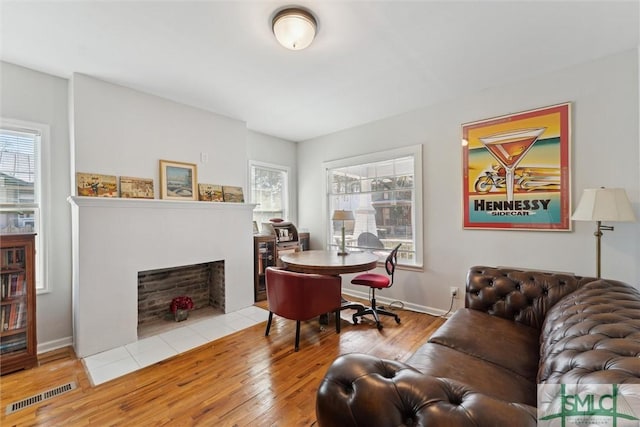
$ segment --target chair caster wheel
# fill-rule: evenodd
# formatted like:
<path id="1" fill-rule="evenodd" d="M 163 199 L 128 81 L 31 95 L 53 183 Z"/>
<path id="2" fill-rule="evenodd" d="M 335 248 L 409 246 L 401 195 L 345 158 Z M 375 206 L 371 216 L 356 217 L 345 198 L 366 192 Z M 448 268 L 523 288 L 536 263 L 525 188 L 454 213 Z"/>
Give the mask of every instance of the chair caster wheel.
<path id="1" fill-rule="evenodd" d="M 359 324 L 358 323 L 358 321 L 357 317 L 353 316 L 352 318 L 354 326 L 355 325 Z"/>
<path id="2" fill-rule="evenodd" d="M 397 324 L 400 324 L 401 323 L 401 319 L 398 317 L 396 317 L 395 320 Z"/>
<path id="3" fill-rule="evenodd" d="M 380 332 L 383 328 L 383 327 L 382 323 L 378 322 L 377 324 L 377 328 Z"/>

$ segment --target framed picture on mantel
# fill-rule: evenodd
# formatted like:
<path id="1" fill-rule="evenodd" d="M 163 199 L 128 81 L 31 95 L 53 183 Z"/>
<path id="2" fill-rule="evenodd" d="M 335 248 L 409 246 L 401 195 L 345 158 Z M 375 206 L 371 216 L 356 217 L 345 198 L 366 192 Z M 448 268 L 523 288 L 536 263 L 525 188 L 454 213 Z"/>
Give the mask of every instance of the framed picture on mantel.
<path id="1" fill-rule="evenodd" d="M 76 176 L 77 192 L 78 196 L 99 197 L 118 197 L 117 184 L 117 178 L 113 175 L 106 175 L 90 173 L 82 173 L 78 172 Z"/>
<path id="2" fill-rule="evenodd" d="M 222 185 L 205 184 L 199 183 L 198 186 L 199 201 L 205 201 L 222 202 L 223 198 Z"/>
<path id="3" fill-rule="evenodd" d="M 243 188 L 238 186 L 222 186 L 224 202 L 240 203 L 244 203 Z"/>
<path id="4" fill-rule="evenodd" d="M 197 164 L 165 160 L 159 160 L 160 172 L 160 198 L 170 200 L 198 200 L 197 185 Z"/>
<path id="5" fill-rule="evenodd" d="M 120 197 L 125 198 L 132 198 L 153 199 L 154 197 L 153 179 L 141 178 L 128 177 L 120 176 Z"/>

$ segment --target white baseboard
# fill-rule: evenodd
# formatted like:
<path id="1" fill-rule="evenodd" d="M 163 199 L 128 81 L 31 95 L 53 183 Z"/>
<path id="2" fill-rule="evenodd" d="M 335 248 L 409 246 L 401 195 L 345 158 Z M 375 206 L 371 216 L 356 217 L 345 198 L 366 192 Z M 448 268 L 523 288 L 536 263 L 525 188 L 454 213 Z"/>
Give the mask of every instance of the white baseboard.
<path id="1" fill-rule="evenodd" d="M 395 308 L 399 305 L 403 309 L 436 316 L 442 316 L 447 314 L 447 318 L 453 312 L 457 309 L 453 308 L 450 313 L 440 309 L 392 299 L 376 295 L 376 302 L 383 304 L 389 305 L 393 308 Z M 368 300 L 369 298 L 369 293 L 356 291 L 349 289 L 343 289 L 342 293 L 348 295 Z"/>
<path id="2" fill-rule="evenodd" d="M 37 349 L 37 353 L 40 354 L 55 350 L 61 348 L 73 345 L 73 336 L 67 337 L 43 343 L 38 343 Z"/>

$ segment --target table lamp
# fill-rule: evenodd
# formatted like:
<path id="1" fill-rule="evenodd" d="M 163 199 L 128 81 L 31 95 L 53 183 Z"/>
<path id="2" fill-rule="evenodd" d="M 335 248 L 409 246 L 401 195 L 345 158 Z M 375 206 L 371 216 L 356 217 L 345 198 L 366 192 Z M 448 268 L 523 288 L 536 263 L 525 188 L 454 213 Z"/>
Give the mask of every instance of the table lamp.
<path id="1" fill-rule="evenodd" d="M 338 255 L 343 256 L 348 255 L 345 249 L 345 224 L 344 226 L 346 220 L 353 220 L 355 219 L 352 211 L 344 210 L 336 210 L 333 212 L 332 221 L 342 221 L 341 234 L 341 246 Z"/>
<path id="2" fill-rule="evenodd" d="M 571 219 L 581 221 L 597 221 L 597 227 L 594 235 L 596 238 L 596 266 L 597 278 L 601 278 L 601 243 L 602 231 L 614 231 L 614 226 L 602 225 L 602 221 L 635 222 L 635 216 L 629 200 L 624 189 L 620 188 L 606 188 L 602 187 L 594 189 L 584 189 L 581 199 L 571 218 Z"/>

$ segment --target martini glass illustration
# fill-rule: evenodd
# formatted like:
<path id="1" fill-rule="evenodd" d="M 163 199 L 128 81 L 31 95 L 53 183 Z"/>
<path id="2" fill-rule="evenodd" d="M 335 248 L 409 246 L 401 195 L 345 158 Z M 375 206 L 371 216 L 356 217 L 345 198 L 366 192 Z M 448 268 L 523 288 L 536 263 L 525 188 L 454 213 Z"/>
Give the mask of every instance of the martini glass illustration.
<path id="1" fill-rule="evenodd" d="M 506 131 L 478 138 L 497 161 L 505 168 L 506 174 L 507 196 L 507 201 L 513 201 L 514 187 L 514 170 L 521 160 L 532 147 L 539 137 L 546 129 L 546 127 L 540 128 L 532 128 Z"/>

